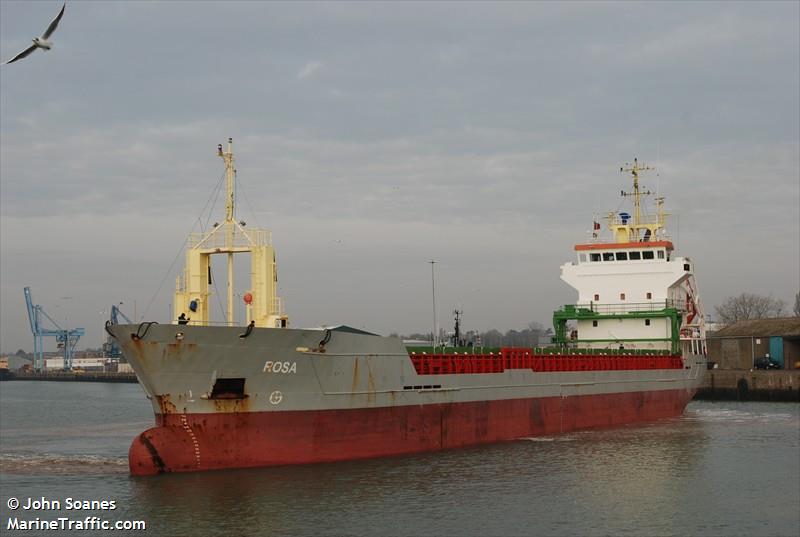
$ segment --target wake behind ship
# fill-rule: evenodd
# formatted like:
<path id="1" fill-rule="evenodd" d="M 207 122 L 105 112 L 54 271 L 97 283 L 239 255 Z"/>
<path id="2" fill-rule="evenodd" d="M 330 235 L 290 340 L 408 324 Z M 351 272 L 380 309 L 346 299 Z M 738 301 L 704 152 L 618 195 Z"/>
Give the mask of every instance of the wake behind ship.
<path id="1" fill-rule="evenodd" d="M 292 329 L 277 292 L 276 262 L 269 231 L 246 228 L 234 216 L 232 140 L 217 149 L 227 168 L 226 220 L 207 233 L 190 236 L 183 275 L 176 280 L 174 324 L 107 325 L 136 373 L 155 411 L 156 425 L 135 438 L 129 452 L 130 472 L 135 475 L 318 462 L 414 453 L 648 421 L 681 414 L 700 383 L 706 367 L 703 317 L 691 259 L 676 256 L 664 226 L 663 198 L 656 198 L 656 214 L 646 214 L 638 175 L 647 168 L 635 163 L 624 169 L 633 177 L 633 190 L 622 194 L 633 202 L 633 213 L 613 212 L 607 216 L 610 238 L 602 238 L 598 222 L 588 242 L 575 245 L 576 259 L 561 266 L 561 278 L 578 291 L 578 301 L 553 313 L 555 336 L 547 348 L 434 347 L 409 351 L 400 339 L 380 336 L 344 326 L 320 329 Z M 228 315 L 224 325 L 212 325 L 209 313 L 211 255 L 228 256 Z M 251 254 L 251 287 L 245 294 L 247 325 L 233 325 L 233 255 L 244 252 Z"/>

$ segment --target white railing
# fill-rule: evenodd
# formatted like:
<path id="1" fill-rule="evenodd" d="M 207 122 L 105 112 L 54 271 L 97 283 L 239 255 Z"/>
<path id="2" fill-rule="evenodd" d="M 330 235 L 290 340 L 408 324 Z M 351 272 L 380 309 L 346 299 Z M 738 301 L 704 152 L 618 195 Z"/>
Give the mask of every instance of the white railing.
<path id="1" fill-rule="evenodd" d="M 594 244 L 608 244 L 610 249 L 619 248 L 613 245 L 620 244 L 615 238 L 603 236 L 600 236 L 591 238 L 586 242 Z M 644 246 L 650 242 L 661 241 L 672 241 L 671 235 L 664 233 L 659 233 L 658 235 L 649 239 L 649 241 L 636 241 Z M 624 247 L 628 249 L 632 247 Z"/>
<path id="2" fill-rule="evenodd" d="M 225 225 L 221 225 L 209 233 L 190 233 L 188 240 L 188 248 L 193 248 L 214 249 L 218 248 L 222 249 L 229 248 L 248 248 L 256 246 L 267 246 L 271 244 L 271 232 L 268 230 L 252 229 L 242 230 L 241 228 L 235 227 L 232 232 L 225 227 Z"/>
<path id="3" fill-rule="evenodd" d="M 659 301 L 640 303 L 624 303 L 602 304 L 593 303 L 583 304 L 577 304 L 575 308 L 587 308 L 594 312 L 601 314 L 629 313 L 634 312 L 644 312 L 659 311 L 668 308 L 674 308 L 681 312 L 685 311 L 685 305 L 674 301 L 669 300 L 665 301 Z"/>
<path id="4" fill-rule="evenodd" d="M 639 225 L 655 225 L 659 224 L 659 219 L 657 215 L 640 215 Z M 618 213 L 616 218 L 611 219 L 611 225 L 633 225 L 633 215 L 631 215 L 625 219 L 621 218 Z"/>

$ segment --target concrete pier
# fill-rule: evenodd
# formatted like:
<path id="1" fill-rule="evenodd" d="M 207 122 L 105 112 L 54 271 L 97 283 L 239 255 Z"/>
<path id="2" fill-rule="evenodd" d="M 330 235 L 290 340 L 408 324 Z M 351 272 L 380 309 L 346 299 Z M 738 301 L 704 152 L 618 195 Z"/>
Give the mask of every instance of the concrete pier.
<path id="1" fill-rule="evenodd" d="M 770 401 L 800 402 L 800 370 L 771 370 L 767 371 L 757 370 L 724 370 L 716 369 L 707 371 L 706 381 L 696 394 L 695 399 L 712 400 Z"/>
<path id="2" fill-rule="evenodd" d="M 98 371 L 94 372 L 90 371 L 54 371 L 52 372 L 39 373 L 29 372 L 12 372 L 7 380 L 54 381 L 102 382 L 111 382 L 134 383 L 139 381 L 134 373 L 123 373 Z"/>

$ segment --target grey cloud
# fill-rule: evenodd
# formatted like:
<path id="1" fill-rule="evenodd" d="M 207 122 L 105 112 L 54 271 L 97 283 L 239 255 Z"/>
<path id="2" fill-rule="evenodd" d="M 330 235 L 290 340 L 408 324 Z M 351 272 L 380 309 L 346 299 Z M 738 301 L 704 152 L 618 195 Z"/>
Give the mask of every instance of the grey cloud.
<path id="1" fill-rule="evenodd" d="M 167 270 L 223 171 L 214 147 L 233 135 L 241 188 L 238 208 L 250 224 L 274 229 L 281 280 L 294 323 L 346 322 L 380 331 L 420 331 L 428 327 L 428 258 L 441 261 L 442 312 L 460 302 L 475 328 L 520 328 L 533 319 L 547 324 L 553 308 L 572 299 L 571 291 L 558 281 L 558 265 L 573 257 L 572 244 L 582 241 L 593 217 L 615 208 L 628 180 L 616 170 L 634 156 L 660 167 L 642 180 L 666 194 L 680 248 L 697 259 L 701 292 L 708 306 L 742 290 L 791 297 L 798 287 L 800 89 L 798 3 L 323 3 L 199 2 L 189 11 L 182 2 L 71 3 L 60 29 L 54 50 L 0 72 L 0 227 L 3 351 L 30 346 L 22 303 L 21 285 L 32 285 L 41 302 L 75 288 L 83 298 L 70 304 L 93 346 L 102 336 L 96 314 L 114 300 L 147 304 L 162 284 L 148 315 L 166 317 L 175 270 Z M 0 2 L 0 51 L 5 59 L 29 39 L 26 20 L 37 26 L 54 8 L 49 3 Z M 728 246 L 733 240 L 753 259 L 788 259 L 786 263 L 734 263 Z"/>

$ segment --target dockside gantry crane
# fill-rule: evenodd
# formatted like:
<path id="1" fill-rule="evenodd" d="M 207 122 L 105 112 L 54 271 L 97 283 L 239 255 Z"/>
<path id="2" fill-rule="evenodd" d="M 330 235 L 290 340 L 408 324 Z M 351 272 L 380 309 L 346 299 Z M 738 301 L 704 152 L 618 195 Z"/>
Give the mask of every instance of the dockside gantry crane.
<path id="1" fill-rule="evenodd" d="M 109 335 L 107 338 L 107 342 L 103 345 L 103 350 L 106 356 L 110 358 L 120 358 L 122 354 L 116 339 Z M 111 306 L 109 321 L 108 319 L 109 324 L 114 325 L 119 324 L 119 319 L 120 317 L 129 324 L 133 323 L 119 308 L 116 304 Z"/>
<path id="2" fill-rule="evenodd" d="M 58 344 L 63 348 L 64 364 L 63 369 L 67 371 L 71 370 L 74 351 L 80 337 L 85 334 L 85 328 L 63 329 L 46 313 L 40 305 L 34 305 L 29 287 L 25 287 L 24 292 L 31 329 L 34 337 L 34 355 L 33 366 L 35 371 L 41 372 L 44 367 L 43 342 L 43 337 L 55 337 Z M 55 328 L 44 328 L 42 324 L 43 318 L 47 319 Z"/>

